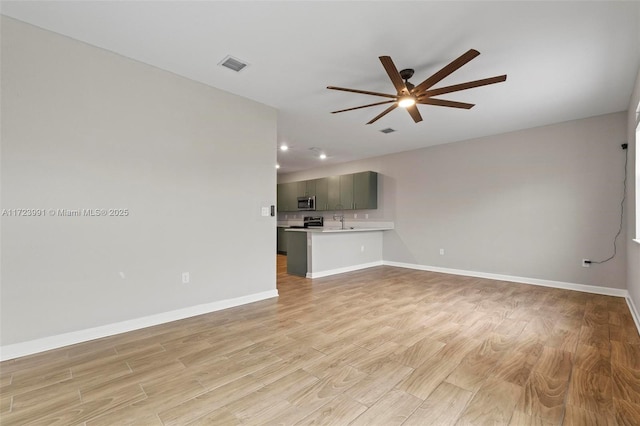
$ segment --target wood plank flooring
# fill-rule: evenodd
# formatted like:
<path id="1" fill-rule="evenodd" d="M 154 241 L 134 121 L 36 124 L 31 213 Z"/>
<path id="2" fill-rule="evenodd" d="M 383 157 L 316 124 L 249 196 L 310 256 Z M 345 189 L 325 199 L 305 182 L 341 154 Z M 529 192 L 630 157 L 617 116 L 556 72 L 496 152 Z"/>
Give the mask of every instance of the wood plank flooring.
<path id="1" fill-rule="evenodd" d="M 256 303 L 0 363 L 0 424 L 11 425 L 312 425 L 640 425 L 640 339 L 624 299 L 556 289 L 382 266 L 314 280 L 286 275 L 286 257 L 277 256 L 279 297 Z"/>

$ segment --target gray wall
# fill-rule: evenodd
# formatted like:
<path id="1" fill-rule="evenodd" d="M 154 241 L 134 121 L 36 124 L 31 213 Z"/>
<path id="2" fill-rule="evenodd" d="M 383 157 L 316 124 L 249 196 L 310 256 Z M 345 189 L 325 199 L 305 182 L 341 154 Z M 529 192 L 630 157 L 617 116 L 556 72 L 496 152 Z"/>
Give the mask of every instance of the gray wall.
<path id="1" fill-rule="evenodd" d="M 640 171 L 636 162 L 637 156 L 638 142 L 635 135 L 637 123 L 636 120 L 636 109 L 640 100 L 640 71 L 639 71 L 634 91 L 631 97 L 628 113 L 628 125 L 629 161 L 627 173 L 627 181 L 628 185 L 627 194 L 627 218 L 628 236 L 626 239 L 628 254 L 627 265 L 627 288 L 632 299 L 636 309 L 640 309 L 640 244 L 633 241 L 633 237 L 640 239 L 640 230 L 636 229 L 638 221 L 636 208 L 638 204 L 638 190 L 637 186 L 640 179 Z"/>
<path id="2" fill-rule="evenodd" d="M 2 209 L 30 208 L 53 209 L 126 208 L 131 213 L 126 217 L 2 217 L 2 256 L 1 345 L 7 345 L 223 300 L 275 290 L 275 219 L 260 216 L 260 207 L 275 203 L 276 110 L 76 41 L 3 17 L 2 22 L 2 102 Z M 191 284 L 181 284 L 181 272 L 191 272 Z"/>
<path id="3" fill-rule="evenodd" d="M 612 254 L 614 237 L 620 225 L 624 154 L 620 146 L 627 139 L 626 112 L 612 114 L 460 142 L 279 176 L 279 182 L 316 178 L 327 175 L 370 170 L 379 172 L 379 210 L 370 213 L 370 219 L 394 220 L 396 229 L 385 233 L 383 260 L 407 263 L 615 288 L 626 288 L 626 254 L 625 234 L 619 239 L 617 255 L 612 261 L 588 268 L 581 267 L 581 258 L 604 259 Z M 439 248 L 445 248 L 445 256 L 439 255 Z"/>

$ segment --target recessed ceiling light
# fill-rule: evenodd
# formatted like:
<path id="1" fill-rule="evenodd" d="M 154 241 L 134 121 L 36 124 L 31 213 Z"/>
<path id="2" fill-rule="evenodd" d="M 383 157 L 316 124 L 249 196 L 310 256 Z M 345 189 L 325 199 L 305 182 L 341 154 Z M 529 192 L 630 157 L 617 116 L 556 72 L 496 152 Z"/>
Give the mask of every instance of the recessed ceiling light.
<path id="1" fill-rule="evenodd" d="M 319 156 L 320 159 L 323 160 L 327 158 L 326 154 L 325 153 L 321 153 Z"/>
<path id="2" fill-rule="evenodd" d="M 280 150 L 283 151 L 287 151 L 289 149 L 288 146 L 283 144 L 283 145 L 280 146 Z"/>

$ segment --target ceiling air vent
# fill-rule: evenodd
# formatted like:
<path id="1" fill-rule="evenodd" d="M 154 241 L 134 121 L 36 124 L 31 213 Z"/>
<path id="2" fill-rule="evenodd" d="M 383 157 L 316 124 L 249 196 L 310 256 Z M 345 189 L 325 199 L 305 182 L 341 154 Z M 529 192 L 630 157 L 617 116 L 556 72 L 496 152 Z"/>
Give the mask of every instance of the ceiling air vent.
<path id="1" fill-rule="evenodd" d="M 219 65 L 223 66 L 232 70 L 238 72 L 240 71 L 247 66 L 247 63 L 245 63 L 237 58 L 231 57 L 233 56 L 228 55 L 217 65 Z"/>
<path id="2" fill-rule="evenodd" d="M 386 134 L 390 133 L 395 132 L 395 130 L 391 128 L 386 128 L 379 131 Z"/>

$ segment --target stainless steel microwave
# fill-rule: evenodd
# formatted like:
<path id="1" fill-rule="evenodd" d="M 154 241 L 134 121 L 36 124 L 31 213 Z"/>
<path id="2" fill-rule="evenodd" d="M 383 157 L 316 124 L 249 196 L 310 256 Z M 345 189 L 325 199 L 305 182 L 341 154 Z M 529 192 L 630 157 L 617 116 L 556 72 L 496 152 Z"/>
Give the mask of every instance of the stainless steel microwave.
<path id="1" fill-rule="evenodd" d="M 316 209 L 315 196 L 306 196 L 304 197 L 297 197 L 298 210 L 301 211 L 315 211 Z"/>

